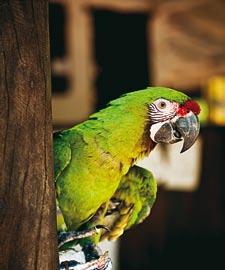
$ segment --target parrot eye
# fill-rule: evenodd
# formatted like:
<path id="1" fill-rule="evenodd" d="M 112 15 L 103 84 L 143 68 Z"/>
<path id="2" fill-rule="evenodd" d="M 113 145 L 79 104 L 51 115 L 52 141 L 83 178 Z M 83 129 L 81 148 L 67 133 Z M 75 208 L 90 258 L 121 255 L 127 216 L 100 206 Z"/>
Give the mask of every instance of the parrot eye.
<path id="1" fill-rule="evenodd" d="M 166 103 L 163 101 L 159 103 L 158 107 L 161 109 L 167 108 L 166 107 Z"/>
<path id="2" fill-rule="evenodd" d="M 158 99 L 155 103 L 156 108 L 160 110 L 161 112 L 161 110 L 165 110 L 165 109 L 169 108 L 170 102 L 166 100 L 162 99 Z"/>

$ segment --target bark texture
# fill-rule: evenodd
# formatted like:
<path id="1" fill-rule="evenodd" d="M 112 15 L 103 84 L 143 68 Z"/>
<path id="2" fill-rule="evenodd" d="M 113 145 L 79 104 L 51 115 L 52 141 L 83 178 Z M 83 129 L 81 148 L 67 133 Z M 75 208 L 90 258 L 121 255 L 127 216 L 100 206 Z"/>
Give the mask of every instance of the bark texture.
<path id="1" fill-rule="evenodd" d="M 12 0 L 10 1 L 0 1 L 0 269 L 4 270 L 13 269 L 19 270 L 48 269 L 56 270 L 57 266 L 56 216 L 54 186 L 53 182 L 52 141 L 52 126 L 50 80 L 50 70 L 48 24 L 48 0 L 42 0 Z"/>

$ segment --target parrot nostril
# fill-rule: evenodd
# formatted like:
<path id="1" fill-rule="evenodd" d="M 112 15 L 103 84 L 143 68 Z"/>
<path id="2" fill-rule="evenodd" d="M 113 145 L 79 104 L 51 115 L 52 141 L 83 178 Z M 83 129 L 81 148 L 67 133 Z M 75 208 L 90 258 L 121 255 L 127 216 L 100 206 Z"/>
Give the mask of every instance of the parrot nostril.
<path id="1" fill-rule="evenodd" d="M 181 134 L 178 130 L 175 129 L 174 131 L 174 135 L 177 139 L 181 139 L 182 135 Z"/>

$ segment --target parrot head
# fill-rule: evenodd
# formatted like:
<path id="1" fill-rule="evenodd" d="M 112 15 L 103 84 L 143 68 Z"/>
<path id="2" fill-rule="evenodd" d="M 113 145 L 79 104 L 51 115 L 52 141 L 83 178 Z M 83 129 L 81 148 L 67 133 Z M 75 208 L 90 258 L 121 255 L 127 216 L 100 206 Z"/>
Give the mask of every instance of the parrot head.
<path id="1" fill-rule="evenodd" d="M 165 91 L 165 96 L 162 90 L 161 95 L 148 105 L 149 116 L 150 122 L 150 137 L 154 142 L 159 143 L 168 143 L 172 144 L 177 142 L 183 140 L 183 146 L 180 153 L 182 153 L 189 149 L 194 143 L 199 133 L 200 127 L 198 116 L 200 112 L 200 107 L 196 101 L 192 100 L 187 96 L 181 93 L 176 91 L 174 96 L 174 90 L 170 89 L 171 93 L 173 97 L 171 101 L 170 95 L 167 94 L 169 90 Z M 179 93 L 182 94 L 182 98 L 180 98 Z M 178 98 L 176 99 L 176 93 Z"/>

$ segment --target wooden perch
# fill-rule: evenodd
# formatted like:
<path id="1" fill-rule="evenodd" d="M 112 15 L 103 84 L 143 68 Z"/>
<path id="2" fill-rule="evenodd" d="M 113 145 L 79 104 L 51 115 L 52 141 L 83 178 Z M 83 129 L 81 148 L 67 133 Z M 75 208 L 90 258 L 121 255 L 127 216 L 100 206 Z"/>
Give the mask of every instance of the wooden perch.
<path id="1" fill-rule="evenodd" d="M 56 217 L 54 186 L 52 168 L 52 131 L 51 108 L 49 48 L 48 27 L 48 0 L 28 1 L 17 0 L 7 1 L 1 0 L 0 5 L 0 135 L 0 264 L 0 269 L 9 269 L 38 270 L 57 269 L 57 248 L 55 215 Z"/>

